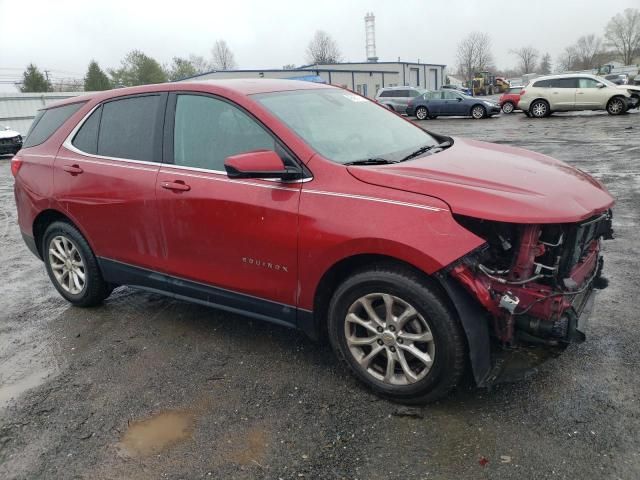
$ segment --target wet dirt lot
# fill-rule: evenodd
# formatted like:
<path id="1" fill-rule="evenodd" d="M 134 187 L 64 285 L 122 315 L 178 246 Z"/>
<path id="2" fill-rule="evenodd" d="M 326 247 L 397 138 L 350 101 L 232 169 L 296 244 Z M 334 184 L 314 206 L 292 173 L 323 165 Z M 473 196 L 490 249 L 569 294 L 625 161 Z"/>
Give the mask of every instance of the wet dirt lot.
<path id="1" fill-rule="evenodd" d="M 640 477 L 640 337 L 636 298 L 640 290 L 640 112 L 618 117 L 592 113 L 559 115 L 536 121 L 519 114 L 484 120 L 440 119 L 424 122 L 432 131 L 520 146 L 557 157 L 590 172 L 608 187 L 618 201 L 614 219 L 617 240 L 606 243 L 606 273 L 611 287 L 599 293 L 586 344 L 571 346 L 564 355 L 542 366 L 536 374 L 516 384 L 501 385 L 489 391 L 463 387 L 442 402 L 419 409 L 408 409 L 378 398 L 365 390 L 337 364 L 328 346 L 313 343 L 296 331 L 122 287 L 101 307 L 81 310 L 65 303 L 50 284 L 42 264 L 24 246 L 17 227 L 8 157 L 0 159 L 0 479 L 64 478 L 193 479 L 199 478 L 420 479 L 636 479 Z"/>

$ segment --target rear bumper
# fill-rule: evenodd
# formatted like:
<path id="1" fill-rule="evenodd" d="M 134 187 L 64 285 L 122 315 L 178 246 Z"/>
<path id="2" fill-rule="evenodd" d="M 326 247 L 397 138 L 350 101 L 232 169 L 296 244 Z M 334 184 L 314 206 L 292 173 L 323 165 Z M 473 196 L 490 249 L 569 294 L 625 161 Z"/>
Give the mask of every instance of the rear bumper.
<path id="1" fill-rule="evenodd" d="M 37 248 L 36 243 L 33 237 L 21 231 L 21 234 L 24 241 L 28 248 L 37 258 L 41 259 L 41 257 L 39 253 Z"/>

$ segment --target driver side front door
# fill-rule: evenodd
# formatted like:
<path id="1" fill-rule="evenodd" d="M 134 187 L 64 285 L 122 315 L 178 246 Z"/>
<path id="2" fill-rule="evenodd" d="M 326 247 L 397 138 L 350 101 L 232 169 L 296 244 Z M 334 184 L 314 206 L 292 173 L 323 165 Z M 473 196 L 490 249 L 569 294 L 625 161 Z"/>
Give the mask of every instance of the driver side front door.
<path id="1" fill-rule="evenodd" d="M 192 289 L 189 294 L 230 310 L 247 311 L 266 319 L 294 323 L 296 310 L 298 208 L 301 182 L 289 183 L 255 179 L 231 179 L 225 174 L 224 161 L 229 156 L 255 150 L 272 150 L 277 152 L 286 163 L 292 161 L 286 149 L 254 117 L 224 98 L 196 93 L 173 93 L 169 98 L 165 131 L 165 161 L 157 175 L 156 193 L 164 247 L 165 273 L 171 276 L 177 288 Z"/>

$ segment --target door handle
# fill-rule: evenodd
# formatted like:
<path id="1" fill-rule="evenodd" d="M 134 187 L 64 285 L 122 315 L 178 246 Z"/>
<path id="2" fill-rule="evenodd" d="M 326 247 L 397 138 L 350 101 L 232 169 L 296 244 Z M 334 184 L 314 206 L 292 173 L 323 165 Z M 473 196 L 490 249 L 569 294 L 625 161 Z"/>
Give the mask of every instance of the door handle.
<path id="1" fill-rule="evenodd" d="M 176 191 L 188 191 L 192 188 L 191 187 L 180 180 L 175 181 L 171 182 L 166 181 L 161 183 L 161 187 L 169 190 Z"/>
<path id="2" fill-rule="evenodd" d="M 576 92 L 577 95 L 582 95 L 585 93 L 583 92 Z"/>
<path id="3" fill-rule="evenodd" d="M 75 164 L 73 165 L 65 165 L 61 168 L 65 171 L 73 175 L 77 175 L 83 173 L 83 169 L 78 166 L 80 165 Z"/>

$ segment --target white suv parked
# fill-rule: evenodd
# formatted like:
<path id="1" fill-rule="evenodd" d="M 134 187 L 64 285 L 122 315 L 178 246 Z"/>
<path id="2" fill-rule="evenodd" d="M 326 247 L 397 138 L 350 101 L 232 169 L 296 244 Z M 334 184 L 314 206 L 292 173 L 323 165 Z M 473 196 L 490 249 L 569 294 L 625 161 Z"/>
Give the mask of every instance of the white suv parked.
<path id="1" fill-rule="evenodd" d="M 603 78 L 587 74 L 568 74 L 560 75 L 537 77 L 524 87 L 520 95 L 519 107 L 528 115 L 539 118 L 547 116 L 554 112 L 582 110 L 607 110 L 609 114 L 616 115 L 624 113 L 630 108 L 634 108 L 638 100 L 626 90 Z"/>

